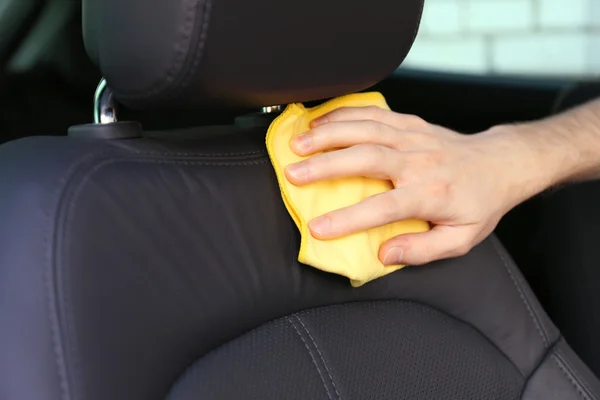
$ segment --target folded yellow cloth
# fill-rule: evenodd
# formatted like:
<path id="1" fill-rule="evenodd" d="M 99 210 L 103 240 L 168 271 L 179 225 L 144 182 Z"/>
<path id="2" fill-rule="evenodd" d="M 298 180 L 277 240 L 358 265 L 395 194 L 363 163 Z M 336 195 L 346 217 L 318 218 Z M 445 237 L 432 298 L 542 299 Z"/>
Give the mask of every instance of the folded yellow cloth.
<path id="1" fill-rule="evenodd" d="M 379 93 L 372 92 L 349 95 L 334 99 L 314 108 L 306 108 L 301 104 L 290 104 L 281 115 L 274 120 L 268 131 L 266 139 L 267 149 L 277 177 L 285 206 L 301 233 L 301 244 L 298 259 L 301 263 L 332 273 L 348 277 L 355 288 L 368 282 L 403 268 L 405 265 L 385 266 L 378 260 L 378 250 L 383 243 L 400 234 L 426 231 L 430 228 L 427 222 L 415 220 L 402 221 L 332 240 L 318 240 L 311 235 L 307 225 L 312 219 L 328 212 L 358 203 L 368 197 L 393 189 L 392 183 L 388 181 L 357 177 L 322 181 L 303 186 L 295 186 L 288 181 L 284 174 L 284 168 L 290 164 L 300 161 L 305 158 L 296 155 L 290 148 L 290 138 L 310 130 L 309 125 L 311 121 L 338 108 L 347 107 L 378 106 L 382 108 L 389 109 L 384 97 Z"/>

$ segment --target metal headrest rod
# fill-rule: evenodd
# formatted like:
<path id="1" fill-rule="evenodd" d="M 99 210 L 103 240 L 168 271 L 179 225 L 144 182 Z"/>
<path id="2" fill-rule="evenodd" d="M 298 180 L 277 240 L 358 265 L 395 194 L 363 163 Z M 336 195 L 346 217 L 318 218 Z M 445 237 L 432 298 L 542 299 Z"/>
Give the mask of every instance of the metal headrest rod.
<path id="1" fill-rule="evenodd" d="M 106 79 L 102 78 L 96 89 L 94 97 L 94 125 L 99 126 L 110 124 L 114 124 L 118 122 L 117 115 L 117 102 L 112 91 L 108 86 Z M 260 112 L 256 114 L 239 117 L 235 120 L 237 125 L 262 126 L 267 125 L 283 110 L 283 106 L 280 105 L 264 106 Z M 129 137 L 130 133 L 126 133 L 125 136 Z"/>
<path id="2" fill-rule="evenodd" d="M 94 124 L 107 124 L 117 122 L 117 105 L 112 92 L 108 86 L 106 79 L 102 78 L 97 87 L 94 98 Z"/>
<path id="3" fill-rule="evenodd" d="M 143 136 L 143 129 L 140 123 L 136 121 L 117 121 L 117 102 L 105 79 L 102 78 L 96 89 L 94 97 L 94 114 L 93 123 L 71 126 L 67 134 L 72 137 L 91 139 L 114 140 L 139 138 Z"/>

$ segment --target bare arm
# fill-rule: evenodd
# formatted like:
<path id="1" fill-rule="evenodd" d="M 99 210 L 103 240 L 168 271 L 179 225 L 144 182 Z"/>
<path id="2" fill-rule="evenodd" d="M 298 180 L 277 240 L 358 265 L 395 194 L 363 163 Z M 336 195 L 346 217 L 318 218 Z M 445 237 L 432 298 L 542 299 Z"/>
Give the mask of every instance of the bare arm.
<path id="1" fill-rule="evenodd" d="M 523 124 L 505 125 L 492 128 L 488 133 L 494 135 L 508 135 L 523 142 L 527 147 L 533 158 L 537 160 L 541 169 L 540 179 L 545 182 L 548 186 L 565 183 L 600 178 L 600 98 L 552 117 L 538 121 Z"/>

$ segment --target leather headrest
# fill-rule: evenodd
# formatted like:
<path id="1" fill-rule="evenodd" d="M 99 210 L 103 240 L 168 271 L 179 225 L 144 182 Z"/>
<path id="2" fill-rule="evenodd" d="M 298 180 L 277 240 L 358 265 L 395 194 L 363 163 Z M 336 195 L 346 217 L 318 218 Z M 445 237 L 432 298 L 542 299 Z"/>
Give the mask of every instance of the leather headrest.
<path id="1" fill-rule="evenodd" d="M 366 89 L 389 75 L 400 65 L 413 43 L 421 16 L 423 0 L 83 0 L 84 38 L 89 55 L 99 68 L 119 101 L 133 109 L 180 108 L 211 106 L 230 106 L 257 107 L 323 99 Z"/>

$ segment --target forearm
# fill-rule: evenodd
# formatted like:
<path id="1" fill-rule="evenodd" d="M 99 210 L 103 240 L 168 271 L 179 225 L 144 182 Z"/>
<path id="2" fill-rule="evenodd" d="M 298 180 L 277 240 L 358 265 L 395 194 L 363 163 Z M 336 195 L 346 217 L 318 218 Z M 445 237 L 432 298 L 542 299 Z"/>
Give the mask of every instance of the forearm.
<path id="1" fill-rule="evenodd" d="M 533 165 L 543 187 L 538 188 L 538 192 L 554 185 L 578 181 L 596 179 L 600 178 L 600 99 L 594 101 L 549 118 L 533 122 L 498 126 L 491 129 L 490 134 L 511 135 L 514 140 L 523 144 L 525 151 L 534 161 L 528 165 Z"/>

